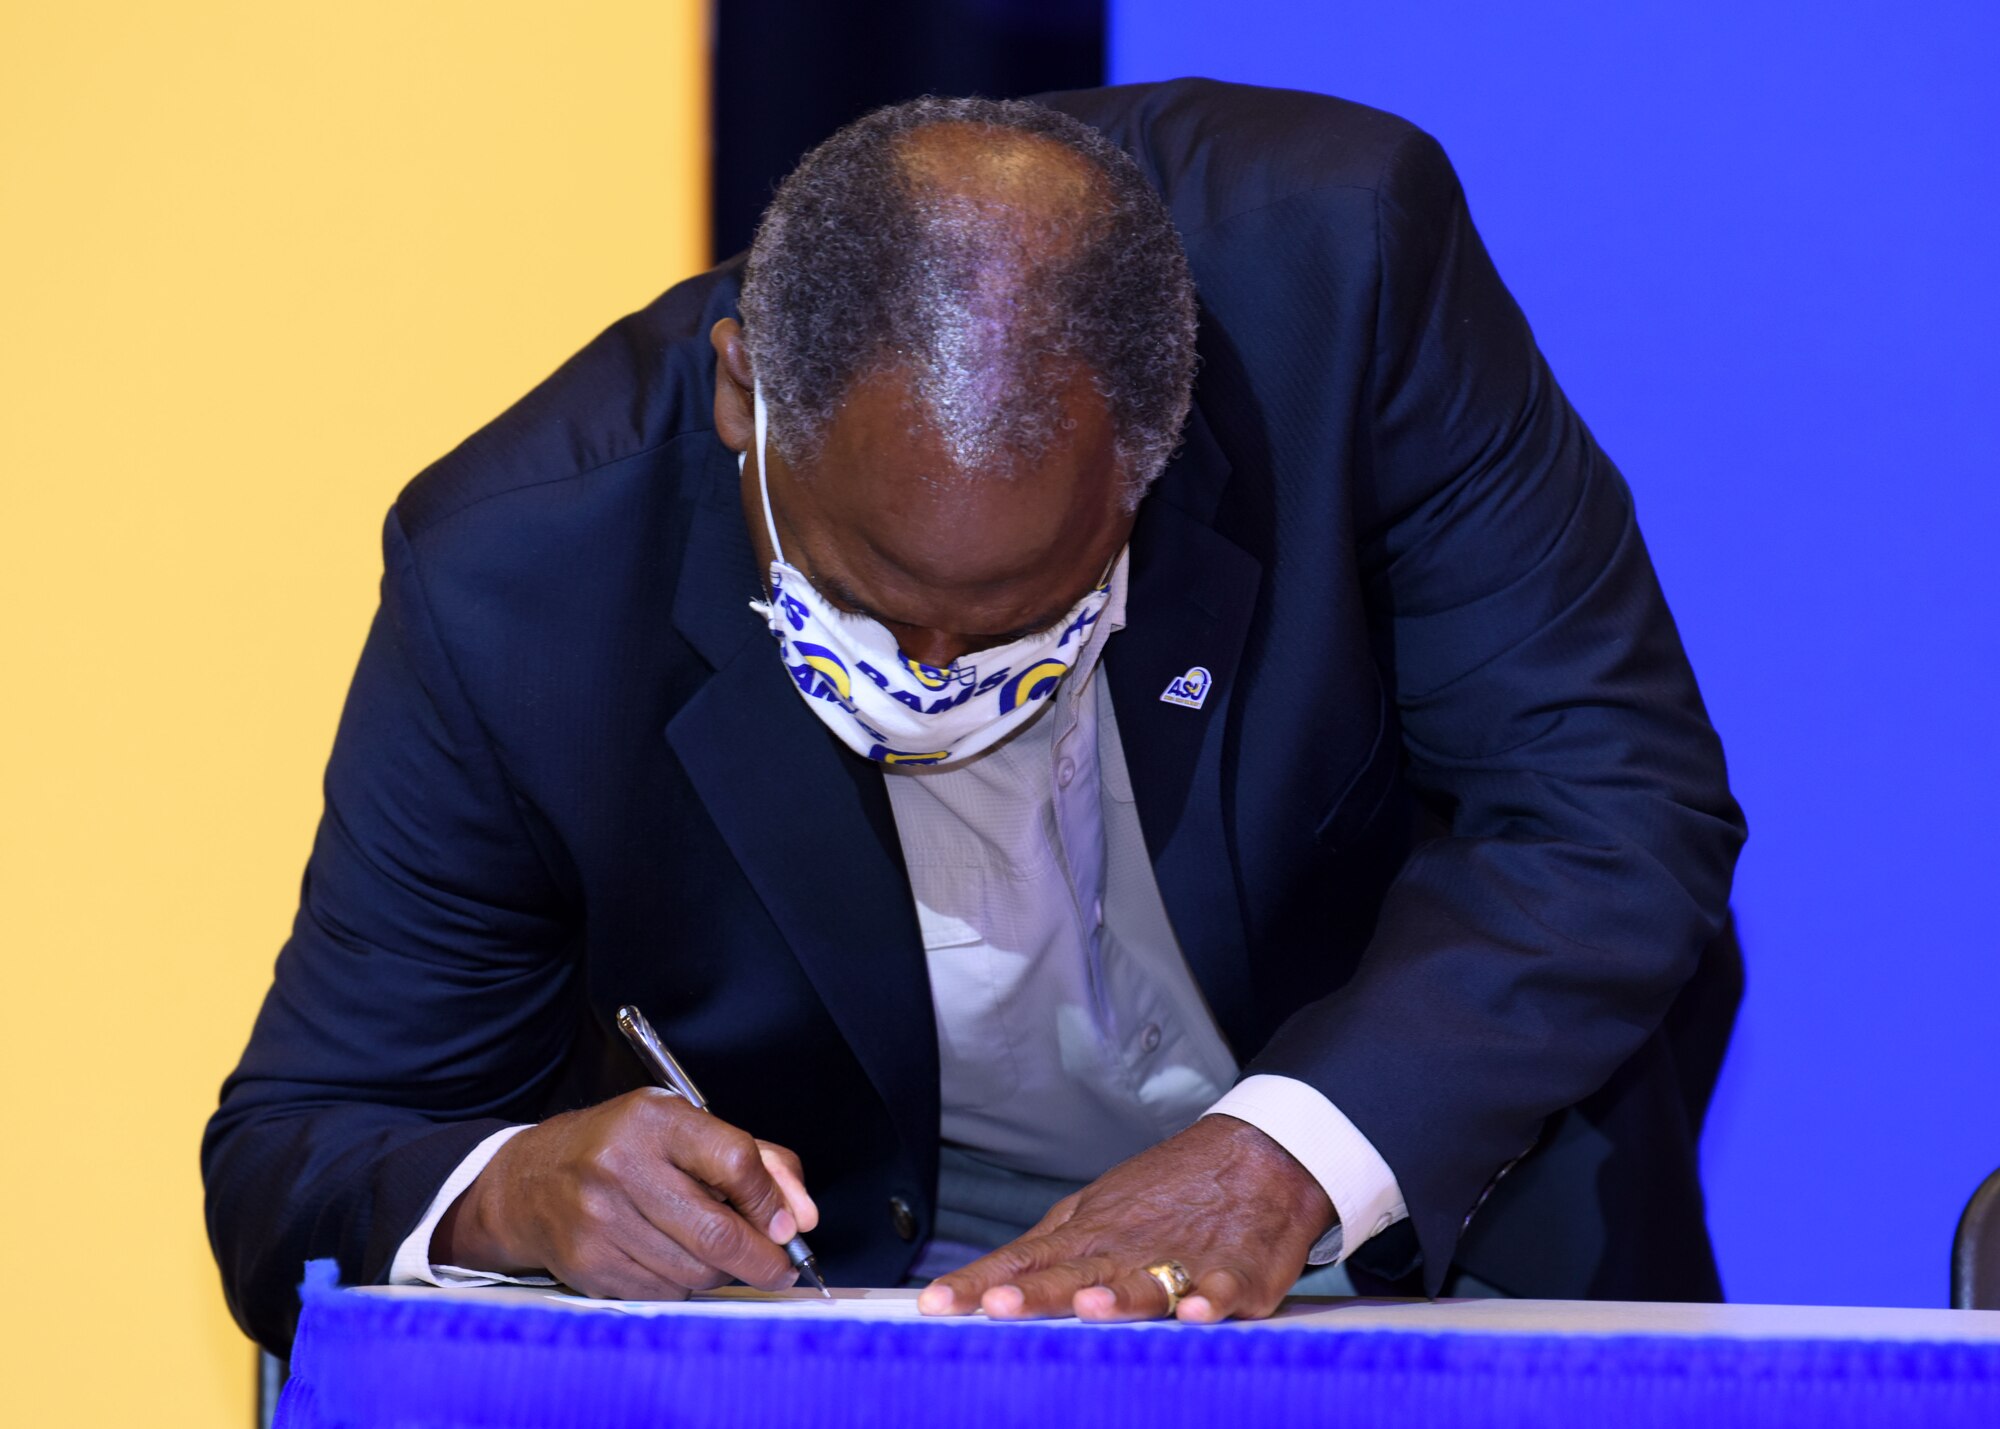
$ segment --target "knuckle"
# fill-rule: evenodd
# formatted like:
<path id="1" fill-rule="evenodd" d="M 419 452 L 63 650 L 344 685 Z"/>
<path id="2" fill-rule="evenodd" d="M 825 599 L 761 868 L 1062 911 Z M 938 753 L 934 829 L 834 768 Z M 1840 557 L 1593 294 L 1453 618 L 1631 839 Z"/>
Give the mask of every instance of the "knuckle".
<path id="1" fill-rule="evenodd" d="M 683 1133 L 682 1118 L 687 1105 L 679 1098 L 660 1088 L 641 1088 L 632 1094 L 632 1118 L 645 1134 L 671 1147 Z"/>
<path id="2" fill-rule="evenodd" d="M 576 1199 L 574 1220 L 581 1226 L 595 1231 L 609 1225 L 615 1219 L 614 1198 L 597 1186 L 586 1185 L 579 1192 Z"/>
<path id="3" fill-rule="evenodd" d="M 582 1157 L 582 1170 L 587 1179 L 597 1181 L 615 1183 L 621 1181 L 624 1173 L 624 1159 L 620 1143 L 612 1140 L 592 1146 Z"/>
<path id="4" fill-rule="evenodd" d="M 1037 1238 L 1024 1246 L 1025 1257 L 1032 1269 L 1077 1264 L 1096 1258 L 1097 1247 L 1093 1239 L 1059 1229 L 1045 1236 Z"/>
<path id="5" fill-rule="evenodd" d="M 1111 1256 L 1099 1254 L 1091 1256 L 1077 1263 L 1080 1278 L 1085 1285 L 1111 1285 L 1124 1275 L 1126 1267 L 1120 1260 Z"/>
<path id="6" fill-rule="evenodd" d="M 952 1284 L 969 1287 L 1001 1284 L 1016 1278 L 1029 1265 L 1026 1258 L 1015 1252 L 997 1252 L 955 1273 Z"/>
<path id="7" fill-rule="evenodd" d="M 668 1099 L 662 1096 L 658 1088 L 642 1087 L 626 1093 L 616 1101 L 617 1112 L 620 1117 L 644 1123 L 660 1121 L 665 1110 L 664 1102 Z"/>
<path id="8" fill-rule="evenodd" d="M 1014 1277 L 1012 1282 L 1026 1293 L 1043 1293 L 1057 1289 L 1074 1278 L 1073 1268 L 1066 1265 L 1036 1267 Z"/>
<path id="9" fill-rule="evenodd" d="M 741 1184 L 761 1178 L 762 1162 L 754 1142 L 740 1133 L 725 1141 L 718 1149 L 716 1160 L 718 1170 L 733 1184 Z"/>
<path id="10" fill-rule="evenodd" d="M 688 1247 L 703 1263 L 705 1267 L 715 1267 L 722 1261 L 732 1258 L 740 1247 L 741 1239 L 737 1224 L 733 1217 L 717 1213 L 695 1215 L 687 1227 L 690 1243 Z"/>

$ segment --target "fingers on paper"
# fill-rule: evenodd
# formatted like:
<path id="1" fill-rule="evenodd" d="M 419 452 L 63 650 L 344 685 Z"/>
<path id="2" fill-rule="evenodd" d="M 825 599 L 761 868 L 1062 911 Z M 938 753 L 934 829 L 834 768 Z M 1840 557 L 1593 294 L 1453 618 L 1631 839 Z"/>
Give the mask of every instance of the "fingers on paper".
<path id="1" fill-rule="evenodd" d="M 1029 1235 L 1000 1248 L 932 1282 L 919 1297 L 919 1308 L 925 1314 L 967 1314 L 981 1308 L 984 1295 L 991 1289 L 1011 1284 L 1021 1274 L 1062 1258 L 1060 1250 L 1050 1237 Z"/>

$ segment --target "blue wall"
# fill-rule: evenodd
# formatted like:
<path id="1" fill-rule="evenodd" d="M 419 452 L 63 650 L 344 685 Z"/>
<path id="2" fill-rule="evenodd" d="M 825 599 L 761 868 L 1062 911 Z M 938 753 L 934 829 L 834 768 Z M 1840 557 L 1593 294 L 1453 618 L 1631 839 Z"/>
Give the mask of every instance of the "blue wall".
<path id="1" fill-rule="evenodd" d="M 1438 136 L 1454 158 L 1488 243 L 1571 397 L 1627 477 L 1752 824 L 1736 897 L 1751 986 L 1703 1152 L 1711 1218 L 1732 1300 L 1809 1303 L 1944 1304 L 1951 1230 L 1967 1196 L 2000 1161 L 2000 940 L 1995 931 L 2000 665 L 1993 559 L 2000 544 L 2000 2 L 1801 5 L 1752 0 L 1625 4 L 1408 0 L 1362 6 L 1294 0 L 1126 1 L 1112 4 L 1112 82 L 1192 74 L 1331 92 L 1403 114 Z"/>

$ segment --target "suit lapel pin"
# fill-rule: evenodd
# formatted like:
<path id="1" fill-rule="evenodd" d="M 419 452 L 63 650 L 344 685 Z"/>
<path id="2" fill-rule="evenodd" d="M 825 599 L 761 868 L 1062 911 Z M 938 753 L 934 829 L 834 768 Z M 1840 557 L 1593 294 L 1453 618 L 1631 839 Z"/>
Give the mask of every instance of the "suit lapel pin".
<path id="1" fill-rule="evenodd" d="M 1212 683 L 1210 672 L 1204 667 L 1196 666 L 1171 680 L 1161 697 L 1163 702 L 1198 710 L 1202 708 Z"/>

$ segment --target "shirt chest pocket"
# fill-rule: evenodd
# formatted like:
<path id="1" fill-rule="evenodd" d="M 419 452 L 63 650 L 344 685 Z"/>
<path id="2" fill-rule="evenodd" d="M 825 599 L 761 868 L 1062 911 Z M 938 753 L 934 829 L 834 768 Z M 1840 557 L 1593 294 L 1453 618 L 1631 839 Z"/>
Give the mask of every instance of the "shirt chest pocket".
<path id="1" fill-rule="evenodd" d="M 939 1045 L 941 1100 L 945 1109 L 968 1111 L 994 1106 L 1014 1096 L 1020 1087 L 1019 1047 L 1009 1025 L 1026 958 L 994 944 L 995 937 L 1005 938 L 1006 910 L 993 904 L 987 880 L 975 874 L 955 880 L 949 908 L 936 908 L 919 899 L 917 911 L 931 987 Z"/>

